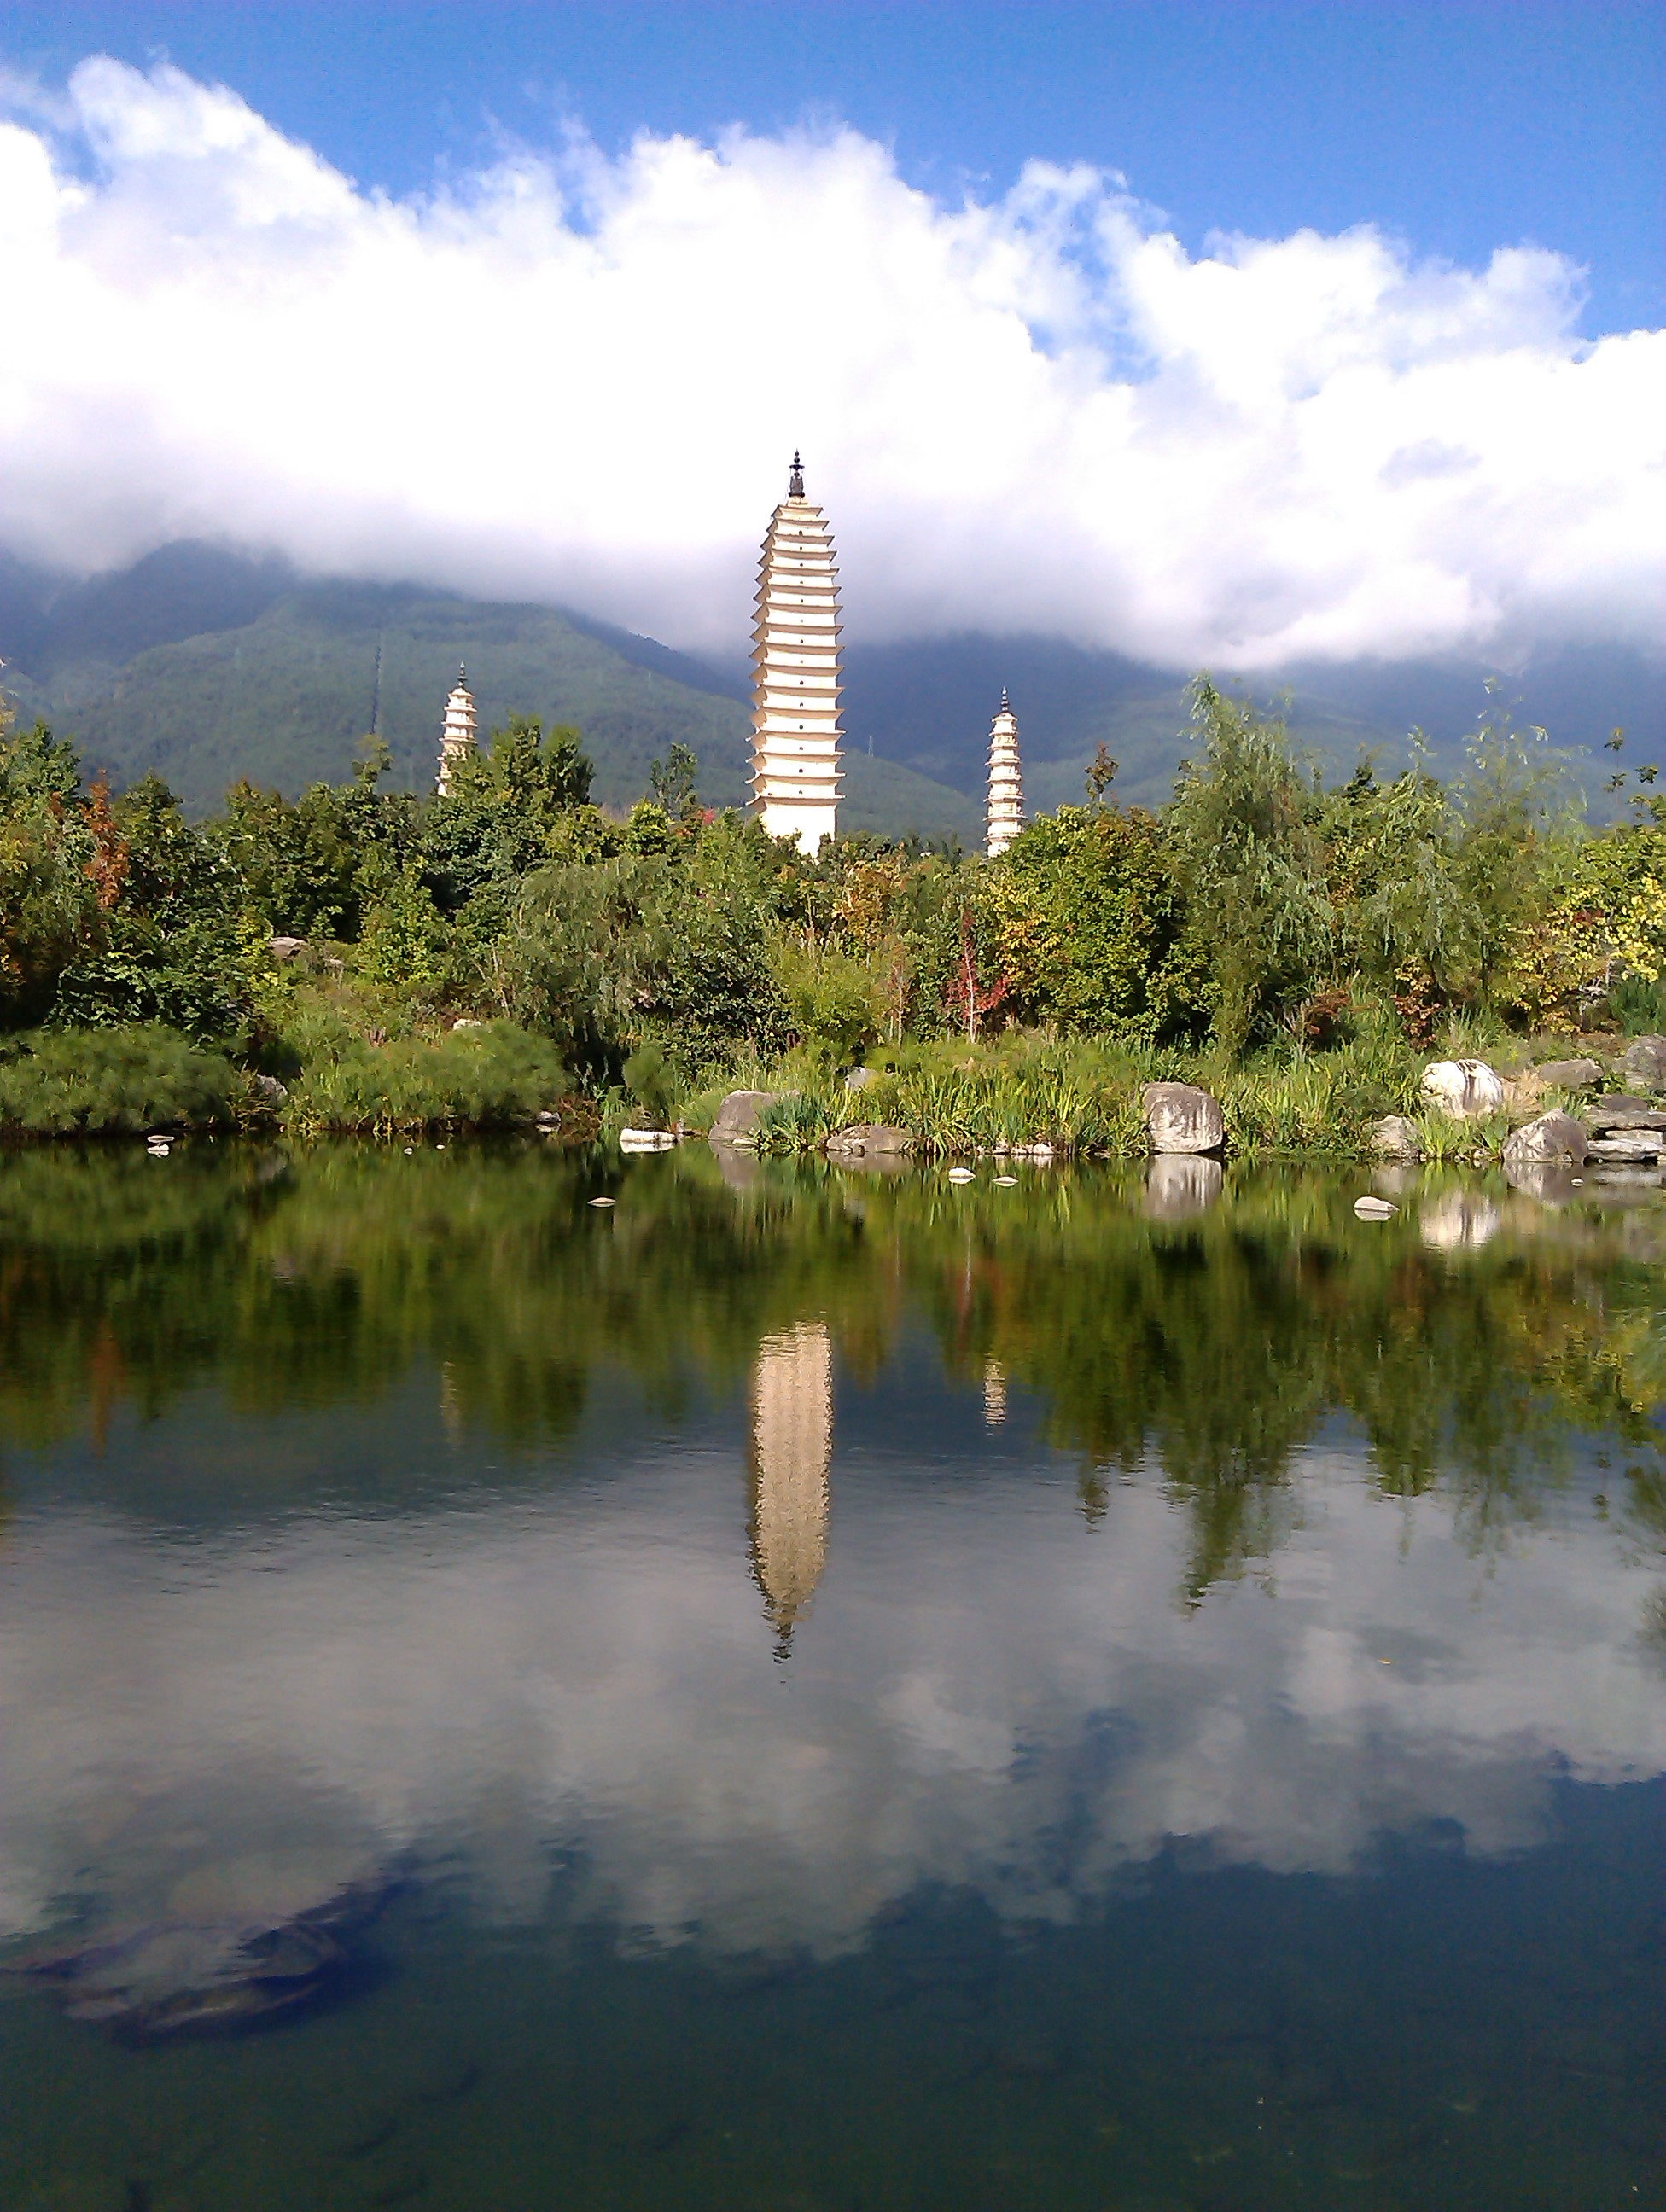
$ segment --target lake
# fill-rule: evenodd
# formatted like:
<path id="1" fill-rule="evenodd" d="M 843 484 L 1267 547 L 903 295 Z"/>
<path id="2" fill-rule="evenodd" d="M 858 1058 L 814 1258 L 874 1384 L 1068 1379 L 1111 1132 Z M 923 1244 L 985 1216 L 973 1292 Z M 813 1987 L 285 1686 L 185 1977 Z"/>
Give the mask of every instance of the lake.
<path id="1" fill-rule="evenodd" d="M 0 2203 L 7 2212 L 241 2212 L 408 2206 L 415 2212 L 1445 2212 L 1666 2205 L 1666 1200 L 1645 1183 L 1413 1176 L 1384 1223 L 1353 1217 L 1366 1177 L 1286 1167 L 1018 1168 L 1012 1188 L 682 1153 L 633 1161 L 531 1145 L 267 1149 L 195 1141 L 171 1152 L 31 1151 L 0 1160 Z"/>

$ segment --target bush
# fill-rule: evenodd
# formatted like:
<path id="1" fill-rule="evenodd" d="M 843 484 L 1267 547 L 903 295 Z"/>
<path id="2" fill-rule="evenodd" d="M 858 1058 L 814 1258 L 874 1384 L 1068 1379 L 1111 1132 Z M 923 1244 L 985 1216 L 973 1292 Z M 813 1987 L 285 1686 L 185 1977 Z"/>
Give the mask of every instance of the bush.
<path id="1" fill-rule="evenodd" d="M 343 1042 L 333 1057 L 311 1064 L 291 1087 L 285 1122 L 305 1134 L 327 1132 L 411 1133 L 432 1127 L 494 1127 L 528 1122 L 544 1109 L 554 1109 L 571 1088 L 566 1069 L 554 1046 L 506 1024 L 495 1023 L 432 1038 L 410 1037 L 376 1046 L 360 1037 Z"/>
<path id="2" fill-rule="evenodd" d="M 242 1083 L 227 1058 L 163 1027 L 127 1026 L 79 1032 L 38 1031 L 9 1039 L 0 1049 L 0 1127 L 9 1133 L 58 1135 L 114 1133 L 168 1127 L 223 1126 L 231 1123 Z"/>

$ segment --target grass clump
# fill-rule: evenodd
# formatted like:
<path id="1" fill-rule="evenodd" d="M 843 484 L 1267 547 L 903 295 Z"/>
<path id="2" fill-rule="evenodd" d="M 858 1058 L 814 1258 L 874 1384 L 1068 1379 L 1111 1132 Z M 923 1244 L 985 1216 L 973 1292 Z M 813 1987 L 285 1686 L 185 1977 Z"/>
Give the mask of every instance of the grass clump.
<path id="1" fill-rule="evenodd" d="M 410 1133 L 437 1127 L 501 1127 L 526 1123 L 545 1110 L 561 1110 L 568 1120 L 577 1115 L 569 1077 L 554 1045 L 506 1023 L 492 1023 L 432 1036 L 411 1036 L 376 1044 L 362 1037 L 342 1038 L 332 1054 L 313 1059 L 292 1085 L 283 1119 L 299 1134 L 330 1133 Z"/>
<path id="2" fill-rule="evenodd" d="M 11 1134 L 56 1136 L 133 1133 L 149 1130 L 230 1127 L 245 1094 L 245 1083 L 224 1054 L 194 1044 L 179 1032 L 153 1025 L 123 1025 L 83 1030 L 37 1030 L 15 1036 L 0 1043 L 0 1131 Z"/>

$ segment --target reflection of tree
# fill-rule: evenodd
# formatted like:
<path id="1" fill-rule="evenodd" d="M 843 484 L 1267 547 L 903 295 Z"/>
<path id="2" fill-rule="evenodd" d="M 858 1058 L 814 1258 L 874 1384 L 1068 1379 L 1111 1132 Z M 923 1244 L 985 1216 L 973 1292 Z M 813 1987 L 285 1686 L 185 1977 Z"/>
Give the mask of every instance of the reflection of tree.
<path id="1" fill-rule="evenodd" d="M 1666 1401 L 1666 1340 L 1655 1291 L 1663 1243 L 1651 1211 L 1618 1218 L 1533 1207 L 1499 1191 L 1500 1229 L 1484 1246 L 1447 1253 L 1420 1242 L 1414 1217 L 1362 1227 L 1351 1215 L 1352 1187 L 1307 1172 L 1232 1176 L 1213 1208 L 1181 1222 L 1150 1219 L 1137 1179 L 1062 1174 L 1019 1194 L 913 1176 L 860 1180 L 775 1162 L 735 1188 L 704 1146 L 641 1164 L 621 1182 L 595 1158 L 511 1144 L 415 1152 L 352 1145 L 280 1152 L 191 1145 L 161 1163 L 132 1151 L 16 1153 L 0 1176 L 0 1424 L 12 1442 L 40 1443 L 135 1409 L 143 1418 L 209 1382 L 246 1413 L 374 1401 L 425 1370 L 453 1436 L 489 1431 L 515 1462 L 572 1433 L 599 1371 L 620 1369 L 666 1420 L 741 1383 L 766 1342 L 794 1341 L 807 1314 L 858 1382 L 883 1368 L 909 1306 L 933 1321 L 945 1366 L 995 1419 L 1013 1387 L 1043 1406 L 1051 1441 L 1081 1457 L 1089 1521 L 1107 1510 L 1116 1481 L 1161 1478 L 1190 1520 L 1189 1597 L 1274 1549 L 1294 1516 L 1291 1471 L 1329 1419 L 1358 1425 L 1385 1494 L 1446 1494 L 1470 1542 L 1484 1547 L 1535 1509 L 1583 1434 L 1622 1452 L 1631 1525 L 1652 1546 L 1666 1542 L 1666 1464 L 1654 1411 Z M 784 1613 L 800 1601 L 771 1567 L 764 1588 Z M 609 1214 L 587 1206 L 610 1171 L 621 1204 Z M 232 1510 L 231 1491 L 217 1486 L 204 1511 Z"/>
<path id="2" fill-rule="evenodd" d="M 830 1508 L 829 1479 L 833 1441 L 832 1344 L 827 1328 L 820 1322 L 801 1321 L 789 1330 L 766 1337 L 758 1347 L 751 1384 L 751 1543 L 754 1571 L 785 1653 L 795 1623 L 809 1603 L 825 1566 Z"/>

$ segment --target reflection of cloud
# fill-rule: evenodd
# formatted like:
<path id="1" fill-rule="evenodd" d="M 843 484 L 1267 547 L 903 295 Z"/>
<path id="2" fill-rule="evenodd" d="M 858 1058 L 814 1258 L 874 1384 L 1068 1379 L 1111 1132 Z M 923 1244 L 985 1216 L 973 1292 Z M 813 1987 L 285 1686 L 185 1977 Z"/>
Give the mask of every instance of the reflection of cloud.
<path id="1" fill-rule="evenodd" d="M 192 1547 L 70 1514 L 26 1522 L 0 1565 L 0 1917 L 8 1929 L 40 1924 L 72 1882 L 127 1917 L 209 1898 L 216 1910 L 304 1909 L 410 1846 L 461 1855 L 492 1911 L 536 1911 L 552 1845 L 577 1850 L 589 1867 L 589 1910 L 664 1941 L 696 1930 L 716 1945 L 850 1943 L 879 1906 L 922 1880 L 976 1884 L 1006 1912 L 1061 1917 L 1175 1833 L 1211 1837 L 1219 1853 L 1284 1869 L 1344 1869 L 1381 1827 L 1456 1819 L 1478 1851 L 1518 1848 L 1542 1834 L 1552 1771 L 1601 1780 L 1666 1771 L 1666 1699 L 1635 1628 L 1649 1577 L 1624 1565 L 1601 1524 L 1541 1528 L 1480 1577 L 1436 1500 L 1386 1508 L 1346 1454 L 1307 1459 L 1300 1523 L 1276 1558 L 1277 1595 L 1240 1583 L 1188 1613 L 1172 1601 L 1189 1538 L 1183 1514 L 1155 1486 L 1120 1487 L 1102 1529 L 1085 1534 L 1061 1487 L 988 1480 L 970 1512 L 899 1481 L 897 1461 L 842 1462 L 842 1576 L 818 1593 L 814 1667 L 784 1680 L 759 1643 L 739 1532 L 712 1495 L 708 1456 L 646 1461 L 626 1483 L 413 1520 L 319 1520 Z"/>
<path id="2" fill-rule="evenodd" d="M 829 1329 L 821 1322 L 800 1322 L 792 1329 L 763 1340 L 753 1367 L 751 1411 L 751 1461 L 753 1487 L 753 1565 L 774 1625 L 785 1640 L 811 1599 L 825 1567 L 830 1506 L 829 1480 L 833 1437 L 832 1349 Z"/>

